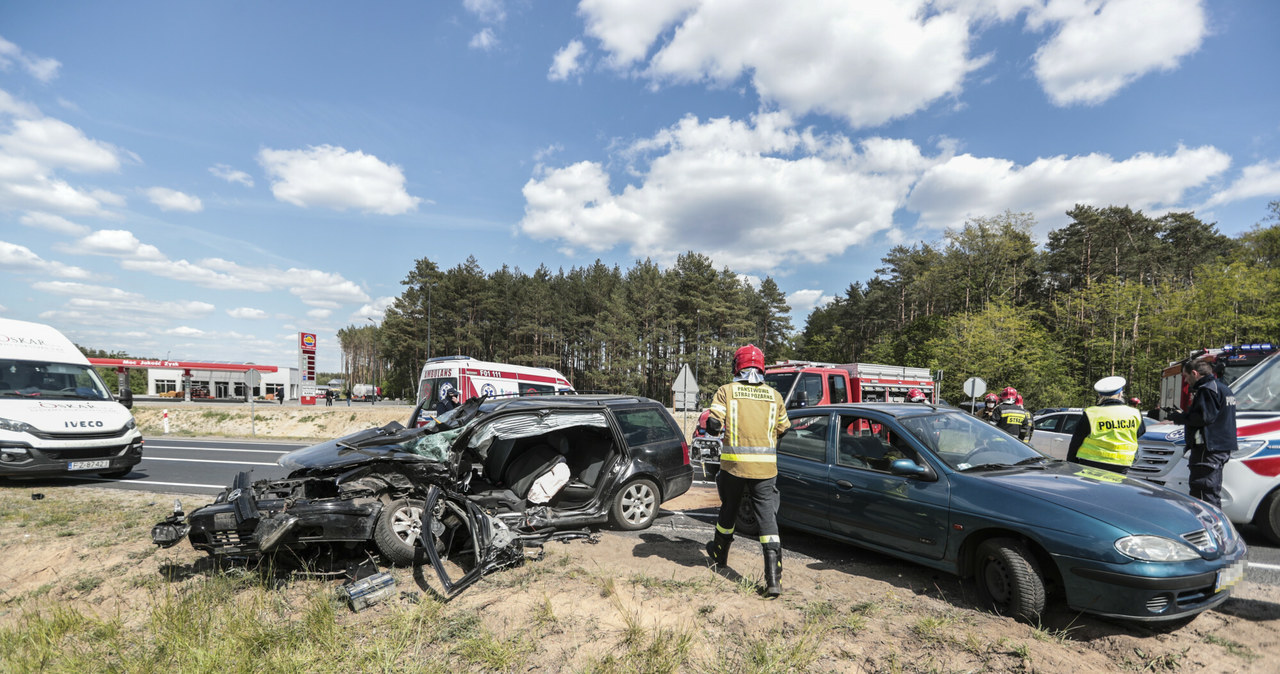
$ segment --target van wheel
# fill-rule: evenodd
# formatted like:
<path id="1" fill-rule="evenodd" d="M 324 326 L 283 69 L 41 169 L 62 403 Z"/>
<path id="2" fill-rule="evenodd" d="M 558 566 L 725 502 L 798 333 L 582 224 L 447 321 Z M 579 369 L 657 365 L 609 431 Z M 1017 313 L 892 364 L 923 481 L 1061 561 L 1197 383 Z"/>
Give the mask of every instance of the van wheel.
<path id="1" fill-rule="evenodd" d="M 978 546 L 974 570 L 979 592 L 986 603 L 999 614 L 1008 615 L 1035 625 L 1045 606 L 1045 585 L 1037 562 L 1025 545 L 1012 539 L 997 538 L 985 541 Z"/>
<path id="2" fill-rule="evenodd" d="M 640 478 L 626 484 L 615 494 L 610 512 L 611 519 L 618 528 L 630 531 L 648 528 L 656 518 L 660 501 L 659 493 L 656 484 L 647 478 Z"/>
<path id="3" fill-rule="evenodd" d="M 132 471 L 132 467 L 125 468 L 116 470 L 96 473 L 98 476 L 109 479 L 117 479 L 125 477 Z"/>
<path id="4" fill-rule="evenodd" d="M 384 507 L 378 517 L 374 530 L 374 541 L 379 551 L 396 566 L 408 566 L 413 564 L 423 525 L 424 501 L 410 499 L 394 500 Z"/>
<path id="5" fill-rule="evenodd" d="M 1260 505 L 1255 516 L 1255 522 L 1263 535 L 1272 543 L 1280 545 L 1280 489 L 1269 494 Z"/>

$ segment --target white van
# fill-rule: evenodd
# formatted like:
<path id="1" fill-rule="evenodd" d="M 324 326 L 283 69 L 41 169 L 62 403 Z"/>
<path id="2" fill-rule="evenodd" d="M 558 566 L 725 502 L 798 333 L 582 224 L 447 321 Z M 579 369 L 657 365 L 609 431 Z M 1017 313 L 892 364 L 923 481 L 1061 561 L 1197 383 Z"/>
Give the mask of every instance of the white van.
<path id="1" fill-rule="evenodd" d="M 124 477 L 142 458 L 143 439 L 128 408 L 132 406 L 132 394 L 126 391 L 118 402 L 88 360 L 73 343 L 50 325 L 0 318 L 0 476 L 45 476 L 89 473 L 111 478 Z"/>
<path id="2" fill-rule="evenodd" d="M 418 384 L 417 403 L 423 403 L 423 411 L 434 412 L 435 405 L 444 400 L 450 390 L 460 391 L 460 402 L 482 395 L 490 396 L 531 394 L 552 394 L 575 391 L 567 378 L 554 369 L 481 361 L 463 356 L 446 356 L 429 359 L 423 367 Z"/>

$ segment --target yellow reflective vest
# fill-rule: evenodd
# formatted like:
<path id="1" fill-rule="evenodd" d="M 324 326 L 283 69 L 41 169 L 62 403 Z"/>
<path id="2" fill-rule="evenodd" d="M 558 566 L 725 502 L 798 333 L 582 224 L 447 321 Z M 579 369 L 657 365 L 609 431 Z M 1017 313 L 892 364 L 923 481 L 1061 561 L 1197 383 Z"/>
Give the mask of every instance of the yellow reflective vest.
<path id="1" fill-rule="evenodd" d="M 776 449 L 777 437 L 790 427 L 783 399 L 780 393 L 768 385 L 733 382 L 718 389 L 709 408 L 711 416 L 723 423 L 725 438 L 720 457 L 721 469 L 738 477 L 753 479 L 765 479 L 777 476 Z"/>
<path id="2" fill-rule="evenodd" d="M 1130 467 L 1135 460 L 1138 448 L 1139 429 L 1142 425 L 1142 417 L 1139 411 L 1126 405 L 1101 405 L 1084 409 L 1085 420 L 1089 425 L 1089 435 L 1082 441 L 1075 458 L 1101 463 Z"/>

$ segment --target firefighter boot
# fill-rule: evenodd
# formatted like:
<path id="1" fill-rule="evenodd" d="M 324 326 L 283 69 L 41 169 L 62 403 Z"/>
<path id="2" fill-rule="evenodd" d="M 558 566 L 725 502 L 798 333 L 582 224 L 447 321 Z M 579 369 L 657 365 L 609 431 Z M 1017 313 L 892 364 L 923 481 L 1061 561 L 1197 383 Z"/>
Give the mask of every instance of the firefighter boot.
<path id="1" fill-rule="evenodd" d="M 781 553 L 780 549 L 774 549 L 766 548 L 763 551 L 764 563 L 764 584 L 765 582 L 764 595 L 768 598 L 775 598 L 781 594 L 780 578 L 782 568 L 781 561 Z"/>
<path id="2" fill-rule="evenodd" d="M 714 536 L 713 540 L 706 545 L 706 551 L 712 563 L 712 568 L 726 568 L 729 549 L 733 539 L 731 534 L 726 535 L 717 531 Z"/>

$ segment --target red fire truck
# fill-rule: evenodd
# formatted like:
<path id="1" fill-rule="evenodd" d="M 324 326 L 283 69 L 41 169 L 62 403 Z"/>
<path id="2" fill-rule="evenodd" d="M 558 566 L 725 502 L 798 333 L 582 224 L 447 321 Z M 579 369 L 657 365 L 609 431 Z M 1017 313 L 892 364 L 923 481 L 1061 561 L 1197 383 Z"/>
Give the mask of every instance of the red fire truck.
<path id="1" fill-rule="evenodd" d="M 1233 345 L 1228 344 L 1219 349 L 1202 349 L 1191 352 L 1188 357 L 1193 358 L 1208 355 L 1215 364 L 1215 372 L 1221 381 L 1229 386 L 1242 375 L 1277 351 L 1276 347 L 1272 342 Z M 1174 407 L 1185 410 L 1190 402 L 1190 395 L 1186 384 L 1182 379 L 1181 372 L 1182 360 L 1172 363 L 1162 371 L 1160 390 L 1159 408 Z"/>
<path id="2" fill-rule="evenodd" d="M 852 402 L 909 402 L 908 392 L 912 389 L 920 389 L 930 402 L 937 402 L 937 386 L 928 368 L 909 367 L 862 363 L 839 364 L 807 361 L 787 360 L 778 362 L 766 368 L 765 381 L 783 394 L 788 408 Z"/>

